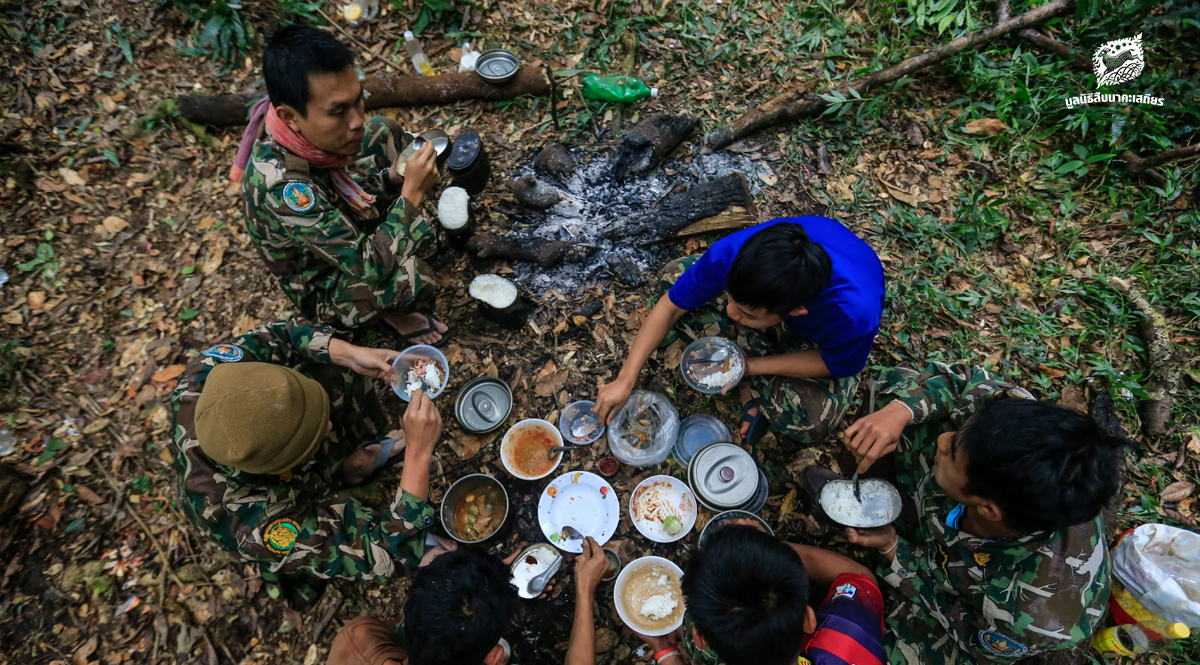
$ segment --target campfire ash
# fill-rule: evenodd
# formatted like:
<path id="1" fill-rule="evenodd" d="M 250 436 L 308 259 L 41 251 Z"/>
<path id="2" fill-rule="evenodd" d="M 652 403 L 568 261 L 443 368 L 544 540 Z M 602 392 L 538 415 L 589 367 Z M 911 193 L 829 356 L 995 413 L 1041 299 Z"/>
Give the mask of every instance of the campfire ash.
<path id="1" fill-rule="evenodd" d="M 632 236 L 623 229 L 629 221 L 649 214 L 666 199 L 687 189 L 737 173 L 744 175 L 751 194 L 760 192 L 759 176 L 773 173 L 765 162 L 755 162 L 744 156 L 724 152 L 694 156 L 689 160 L 672 159 L 647 176 L 629 176 L 621 183 L 612 175 L 615 152 L 610 152 L 587 160 L 577 150 L 572 155 L 579 166 L 569 178 L 564 179 L 526 167 L 516 174 L 517 179 L 534 176 L 538 182 L 537 197 L 545 197 L 547 187 L 559 194 L 559 201 L 543 211 L 525 207 L 510 215 L 509 233 L 501 238 L 509 243 L 514 255 L 542 251 L 551 246 L 567 249 L 567 259 L 555 265 L 539 265 L 531 254 L 513 265 L 513 280 L 534 294 L 551 288 L 570 292 L 600 280 L 615 278 L 629 286 L 639 285 L 680 252 L 652 233 L 637 233 Z"/>

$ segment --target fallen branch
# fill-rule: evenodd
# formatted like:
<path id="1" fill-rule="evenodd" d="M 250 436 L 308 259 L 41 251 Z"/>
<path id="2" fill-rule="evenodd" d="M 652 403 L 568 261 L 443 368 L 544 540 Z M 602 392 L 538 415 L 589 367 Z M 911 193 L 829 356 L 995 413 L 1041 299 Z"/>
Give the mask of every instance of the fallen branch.
<path id="1" fill-rule="evenodd" d="M 1167 177 L 1155 169 L 1158 166 L 1200 155 L 1200 144 L 1196 144 L 1165 151 L 1144 159 L 1127 150 L 1121 152 L 1118 156 L 1126 162 L 1126 171 L 1142 175 L 1154 184 L 1161 187 L 1167 183 Z"/>
<path id="2" fill-rule="evenodd" d="M 480 258 L 507 258 L 515 260 L 536 263 L 544 269 L 552 268 L 564 262 L 575 263 L 585 260 L 598 250 L 596 246 L 562 240 L 549 242 L 534 239 L 523 242 L 507 238 L 484 234 L 471 236 L 466 242 L 467 249 Z"/>
<path id="3" fill-rule="evenodd" d="M 1144 315 L 1139 327 L 1147 350 L 1147 363 L 1149 379 L 1145 384 L 1147 399 L 1141 401 L 1139 408 L 1144 434 L 1149 437 L 1157 437 L 1167 434 L 1174 398 L 1184 365 L 1183 359 L 1175 357 L 1167 321 L 1163 313 L 1152 305 L 1145 296 L 1128 282 L 1118 277 L 1109 277 L 1109 283 L 1128 300 L 1133 307 Z"/>
<path id="4" fill-rule="evenodd" d="M 393 76 L 379 75 L 367 77 L 362 83 L 366 93 L 365 106 L 367 110 L 400 106 L 432 104 L 444 104 L 471 99 L 490 101 L 509 101 L 525 95 L 546 96 L 551 86 L 542 67 L 521 67 L 510 81 L 502 84 L 490 84 L 474 72 L 455 73 L 432 76 Z M 189 122 L 214 126 L 245 125 L 250 107 L 264 96 L 263 91 L 231 95 L 190 95 L 177 98 L 180 116 Z"/>
<path id="5" fill-rule="evenodd" d="M 623 240 L 646 235 L 651 242 L 708 231 L 742 227 L 756 222 L 758 213 L 746 179 L 741 173 L 734 173 L 717 179 L 696 184 L 689 190 L 669 196 L 654 208 L 640 214 L 618 221 L 604 230 L 603 237 Z"/>
<path id="6" fill-rule="evenodd" d="M 1026 28 L 1016 32 L 1017 36 L 1030 42 L 1042 49 L 1051 52 L 1068 61 L 1077 68 L 1089 72 L 1093 71 L 1092 63 L 1086 56 L 1073 52 L 1067 45 L 1044 34 L 1032 28 Z M 997 17 L 1000 22 L 1010 19 L 1010 5 L 1009 0 L 1000 0 L 997 6 Z"/>
<path id="7" fill-rule="evenodd" d="M 962 36 L 940 47 L 905 60 L 898 64 L 836 88 L 842 95 L 849 95 L 850 88 L 861 94 L 943 61 L 963 51 L 1067 12 L 1074 6 L 1075 0 L 1054 0 L 1054 1 L 1013 18 Z M 753 133 L 770 126 L 821 114 L 831 103 L 814 94 L 815 84 L 811 82 L 802 82 L 787 90 L 778 97 L 741 116 L 730 127 L 720 127 L 706 136 L 704 149 L 706 153 L 721 149 Z"/>

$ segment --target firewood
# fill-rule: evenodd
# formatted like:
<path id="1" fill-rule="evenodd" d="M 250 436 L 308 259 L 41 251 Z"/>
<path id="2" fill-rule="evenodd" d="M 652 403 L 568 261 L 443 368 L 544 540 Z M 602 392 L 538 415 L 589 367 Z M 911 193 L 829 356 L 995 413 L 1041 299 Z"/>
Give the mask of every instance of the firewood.
<path id="1" fill-rule="evenodd" d="M 597 251 L 597 246 L 567 241 L 537 242 L 531 241 L 527 244 L 518 241 L 486 234 L 471 236 L 467 243 L 467 249 L 480 258 L 505 258 L 536 263 L 544 269 L 552 268 L 564 262 L 575 263 L 584 261 Z"/>
<path id="2" fill-rule="evenodd" d="M 632 126 L 617 150 L 611 175 L 620 183 L 630 176 L 639 175 L 650 172 L 682 142 L 692 134 L 699 120 L 683 116 L 672 116 L 662 113 L 657 113 Z"/>
<path id="3" fill-rule="evenodd" d="M 744 225 L 745 220 L 752 224 L 757 218 L 757 211 L 748 183 L 742 174 L 734 173 L 718 179 L 697 184 L 687 191 L 667 197 L 655 208 L 612 225 L 603 232 L 605 238 L 623 238 L 646 237 L 650 240 L 660 240 L 687 233 L 701 232 L 721 228 L 731 228 L 730 224 Z M 699 231 L 689 230 L 692 225 L 719 217 L 721 221 L 711 221 Z"/>
<path id="4" fill-rule="evenodd" d="M 509 101 L 525 95 L 544 96 L 549 93 L 549 83 L 541 67 L 521 67 L 511 80 L 502 84 L 490 84 L 474 72 L 455 73 L 432 76 L 396 76 L 378 75 L 364 78 L 365 106 L 367 110 L 400 106 L 432 104 L 445 104 L 470 99 L 489 101 Z M 232 95 L 190 95 L 177 98 L 180 116 L 190 122 L 215 126 L 230 126 L 243 125 L 247 122 L 249 108 L 264 96 L 265 92 L 252 92 Z"/>
<path id="5" fill-rule="evenodd" d="M 1143 431 L 1148 436 L 1161 436 L 1167 433 L 1171 417 L 1171 411 L 1185 361 L 1174 353 L 1170 332 L 1166 318 L 1160 310 L 1152 305 L 1142 293 L 1126 280 L 1116 277 L 1109 277 L 1109 283 L 1128 300 L 1131 306 L 1144 315 L 1140 325 L 1140 331 L 1147 350 L 1147 365 L 1150 377 L 1145 386 L 1148 397 L 1139 404 L 1139 414 L 1141 418 Z"/>

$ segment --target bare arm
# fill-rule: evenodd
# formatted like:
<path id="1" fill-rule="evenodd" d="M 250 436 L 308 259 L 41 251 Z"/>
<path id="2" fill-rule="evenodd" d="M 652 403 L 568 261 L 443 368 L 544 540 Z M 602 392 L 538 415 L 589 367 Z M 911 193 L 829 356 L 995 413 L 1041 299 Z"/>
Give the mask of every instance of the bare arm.
<path id="1" fill-rule="evenodd" d="M 400 489 L 423 500 L 428 500 L 429 468 L 434 447 L 440 436 L 442 429 L 442 422 L 440 414 L 430 399 L 420 390 L 416 390 L 404 416 L 404 427 L 406 440 L 405 461 L 401 476 Z"/>
<path id="2" fill-rule="evenodd" d="M 861 574 L 874 579 L 872 572 L 865 566 L 847 557 L 832 551 L 805 545 L 790 542 L 786 543 L 795 550 L 801 557 L 809 578 L 819 585 L 828 587 L 839 575 L 847 573 Z"/>
<path id="3" fill-rule="evenodd" d="M 595 665 L 596 635 L 593 608 L 593 600 L 595 589 L 608 567 L 606 556 L 600 545 L 589 536 L 584 543 L 584 551 L 576 558 L 575 567 L 576 599 L 574 619 L 564 665 Z"/>
<path id="4" fill-rule="evenodd" d="M 606 424 L 611 424 L 612 417 L 627 401 L 641 370 L 651 355 L 660 344 L 674 325 L 687 311 L 676 306 L 665 294 L 651 311 L 638 332 L 624 364 L 616 379 L 600 388 L 596 401 L 595 411 Z"/>
<path id="5" fill-rule="evenodd" d="M 813 377 L 828 377 L 832 376 L 819 350 L 812 349 L 778 355 L 747 358 L 746 376 L 765 375 L 783 376 L 804 378 Z"/>

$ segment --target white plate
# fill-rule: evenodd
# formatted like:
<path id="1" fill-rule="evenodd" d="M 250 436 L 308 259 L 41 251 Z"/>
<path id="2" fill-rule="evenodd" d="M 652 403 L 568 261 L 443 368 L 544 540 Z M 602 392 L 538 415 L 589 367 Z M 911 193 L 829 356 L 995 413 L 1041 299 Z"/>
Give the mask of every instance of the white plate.
<path id="1" fill-rule="evenodd" d="M 561 536 L 562 526 L 571 526 L 578 530 L 584 537 L 591 536 L 601 545 L 605 544 L 616 531 L 620 518 L 620 506 L 614 489 L 600 476 L 587 472 L 570 472 L 554 479 L 541 494 L 538 505 L 538 519 L 542 530 L 551 543 L 563 551 L 581 553 L 583 542 L 579 540 L 567 541 Z"/>
<path id="2" fill-rule="evenodd" d="M 697 519 L 697 503 L 694 494 L 683 481 L 667 475 L 659 475 L 647 478 L 635 488 L 630 497 L 629 510 L 633 524 L 642 535 L 655 542 L 666 543 L 678 541 L 690 533 Z M 634 509 L 635 501 L 654 484 L 660 484 L 665 486 L 672 501 L 681 508 L 683 528 L 678 534 L 672 536 L 667 533 L 661 522 L 637 519 Z"/>

